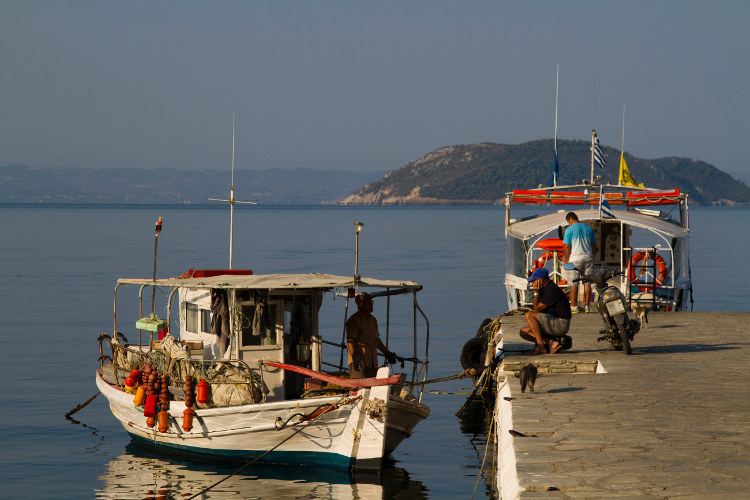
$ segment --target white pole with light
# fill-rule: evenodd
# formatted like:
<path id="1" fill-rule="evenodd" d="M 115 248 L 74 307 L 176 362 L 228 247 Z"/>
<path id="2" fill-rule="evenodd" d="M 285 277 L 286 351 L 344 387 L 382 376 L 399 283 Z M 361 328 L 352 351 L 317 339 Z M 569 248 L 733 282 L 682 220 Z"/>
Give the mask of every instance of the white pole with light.
<path id="1" fill-rule="evenodd" d="M 355 261 L 354 280 L 354 284 L 358 285 L 360 281 L 360 276 L 358 270 L 358 252 L 359 238 L 359 234 L 364 226 L 363 222 L 354 222 L 355 230 Z"/>

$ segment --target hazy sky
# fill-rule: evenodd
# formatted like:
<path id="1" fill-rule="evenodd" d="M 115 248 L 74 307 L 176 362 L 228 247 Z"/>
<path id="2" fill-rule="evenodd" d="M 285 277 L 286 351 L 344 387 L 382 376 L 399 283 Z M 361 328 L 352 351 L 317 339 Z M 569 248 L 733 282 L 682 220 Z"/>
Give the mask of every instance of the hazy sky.
<path id="1" fill-rule="evenodd" d="M 512 144 L 554 136 L 556 64 L 560 65 L 558 138 L 588 140 L 595 126 L 604 145 L 621 148 L 622 110 L 625 105 L 625 151 L 649 159 L 675 155 L 703 160 L 736 175 L 750 170 L 750 1 L 689 1 L 368 1 L 66 1 L 0 0 L 0 164 L 77 167 L 170 167 L 190 169 L 229 169 L 231 164 L 232 110 L 236 110 L 236 169 L 304 168 L 392 170 L 441 146 L 489 141 Z"/>

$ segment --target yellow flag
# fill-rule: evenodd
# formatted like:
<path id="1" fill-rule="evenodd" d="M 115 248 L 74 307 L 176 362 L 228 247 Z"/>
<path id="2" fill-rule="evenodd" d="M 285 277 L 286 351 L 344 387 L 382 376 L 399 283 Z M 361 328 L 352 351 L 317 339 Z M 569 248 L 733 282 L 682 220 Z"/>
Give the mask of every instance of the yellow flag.
<path id="1" fill-rule="evenodd" d="M 630 172 L 624 159 L 623 153 L 621 151 L 621 156 L 619 172 L 619 184 L 629 186 L 642 188 L 646 187 L 642 184 L 636 183 Z"/>

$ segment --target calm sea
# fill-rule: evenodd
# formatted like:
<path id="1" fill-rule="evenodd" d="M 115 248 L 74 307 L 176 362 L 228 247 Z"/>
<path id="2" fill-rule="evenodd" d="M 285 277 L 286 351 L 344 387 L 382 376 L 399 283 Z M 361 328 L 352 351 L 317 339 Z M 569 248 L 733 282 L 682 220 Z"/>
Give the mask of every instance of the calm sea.
<path id="1" fill-rule="evenodd" d="M 75 415 L 77 422 L 66 421 L 63 414 L 96 393 L 94 377 L 98 354 L 97 336 L 111 330 L 114 281 L 120 277 L 149 277 L 153 274 L 154 222 L 164 216 L 164 229 L 159 238 L 158 276 L 165 277 L 181 274 L 189 268 L 224 267 L 228 264 L 229 219 L 226 207 L 20 206 L 0 205 L 0 332 L 3 350 L 0 366 L 0 498 L 179 498 L 221 479 L 235 467 L 206 462 L 165 459 L 133 446 L 101 396 Z M 360 275 L 418 281 L 424 285 L 419 304 L 431 320 L 430 379 L 460 372 L 459 353 L 466 340 L 474 335 L 483 318 L 507 311 L 502 284 L 505 250 L 502 207 L 302 207 L 257 206 L 236 208 L 233 265 L 261 272 L 322 272 L 351 275 L 354 267 L 354 220 L 366 224 L 360 238 Z M 485 438 L 481 427 L 453 416 L 464 402 L 468 381 L 436 385 L 425 400 L 433 413 L 393 455 L 397 462 L 379 477 L 352 476 L 300 467 L 251 468 L 211 491 L 205 498 L 468 498 L 472 494 L 483 458 Z M 742 256 L 750 244 L 747 224 L 750 208 L 690 208 L 695 311 L 750 311 L 750 287 Z M 477 497 L 489 495 L 484 478 L 479 482 Z"/>

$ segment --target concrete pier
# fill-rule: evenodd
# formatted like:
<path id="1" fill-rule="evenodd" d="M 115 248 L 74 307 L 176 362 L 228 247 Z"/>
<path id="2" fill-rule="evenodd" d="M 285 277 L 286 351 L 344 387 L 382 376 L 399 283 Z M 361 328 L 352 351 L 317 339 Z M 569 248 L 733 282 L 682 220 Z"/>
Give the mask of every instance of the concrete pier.
<path id="1" fill-rule="evenodd" d="M 505 377 L 500 377 L 498 399 L 503 422 L 499 428 L 499 462 L 498 485 L 505 500 L 516 498 L 750 498 L 750 313 L 685 313 L 649 313 L 649 325 L 636 335 L 631 356 L 608 350 L 608 343 L 595 341 L 603 324 L 598 313 L 575 314 L 571 323 L 572 349 L 554 355 L 528 356 L 517 353 L 532 346 L 518 337 L 518 329 L 525 324 L 522 317 L 502 318 L 505 350 Z M 522 393 L 513 372 L 529 362 L 540 365 L 534 393 Z"/>

